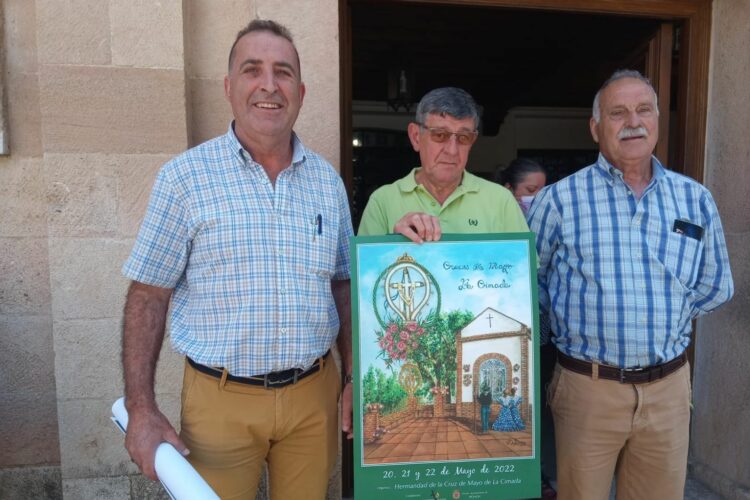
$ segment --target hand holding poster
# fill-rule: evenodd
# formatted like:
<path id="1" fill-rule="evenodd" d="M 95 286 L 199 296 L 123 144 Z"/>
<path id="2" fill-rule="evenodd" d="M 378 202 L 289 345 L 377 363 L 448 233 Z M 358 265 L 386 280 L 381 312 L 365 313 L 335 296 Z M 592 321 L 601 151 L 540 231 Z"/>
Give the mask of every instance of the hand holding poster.
<path id="1" fill-rule="evenodd" d="M 155 461 L 155 469 L 158 477 L 164 488 L 173 500 L 219 500 L 218 496 L 206 482 L 189 463 L 171 444 L 161 443 L 156 450 Z M 128 422 L 128 414 L 125 407 L 124 398 L 120 398 L 112 405 L 113 421 L 124 434 L 127 430 Z"/>
<path id="2" fill-rule="evenodd" d="M 355 498 L 359 499 L 411 499 L 462 498 L 495 500 L 540 496 L 539 446 L 538 323 L 535 251 L 531 233 L 482 235 L 444 235 L 440 242 L 416 245 L 399 236 L 359 237 L 353 239 L 354 384 L 355 434 Z"/>

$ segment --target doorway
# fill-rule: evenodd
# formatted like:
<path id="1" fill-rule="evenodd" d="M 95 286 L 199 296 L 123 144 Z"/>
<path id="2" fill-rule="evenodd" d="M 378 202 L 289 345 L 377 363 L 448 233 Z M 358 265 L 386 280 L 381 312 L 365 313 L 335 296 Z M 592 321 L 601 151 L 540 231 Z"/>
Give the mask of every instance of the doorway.
<path id="1" fill-rule="evenodd" d="M 403 176 L 419 162 L 406 137 L 406 125 L 413 119 L 417 101 L 428 91 L 439 86 L 459 86 L 472 94 L 482 109 L 481 135 L 473 150 L 467 169 L 486 178 L 516 156 L 532 157 L 551 169 L 553 181 L 592 162 L 597 149 L 588 132 L 591 102 L 601 83 L 617 68 L 637 69 L 651 79 L 660 97 L 661 127 L 657 156 L 668 167 L 702 181 L 703 176 L 710 12 L 710 1 L 613 2 L 590 0 L 468 0 L 439 1 L 403 0 L 392 1 L 340 0 L 341 46 L 342 174 L 351 196 L 355 230 L 371 190 Z M 352 457 L 344 456 L 344 493 L 350 492 L 347 481 Z"/>

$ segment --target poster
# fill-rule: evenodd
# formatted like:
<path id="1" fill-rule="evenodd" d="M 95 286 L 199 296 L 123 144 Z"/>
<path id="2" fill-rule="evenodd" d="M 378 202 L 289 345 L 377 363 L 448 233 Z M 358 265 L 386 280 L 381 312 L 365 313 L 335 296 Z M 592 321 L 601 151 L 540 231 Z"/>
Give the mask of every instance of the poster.
<path id="1" fill-rule="evenodd" d="M 538 497 L 540 493 L 539 431 L 538 314 L 534 241 L 531 232 L 476 235 L 443 235 L 441 241 L 416 245 L 399 235 L 354 237 L 352 247 L 352 282 L 354 354 L 354 486 L 356 499 L 475 499 L 494 500 Z"/>

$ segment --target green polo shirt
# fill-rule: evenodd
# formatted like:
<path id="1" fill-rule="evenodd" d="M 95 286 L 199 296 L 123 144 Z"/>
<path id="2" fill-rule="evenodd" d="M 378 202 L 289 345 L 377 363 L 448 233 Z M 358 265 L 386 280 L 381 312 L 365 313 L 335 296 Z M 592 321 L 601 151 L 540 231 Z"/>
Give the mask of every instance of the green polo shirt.
<path id="1" fill-rule="evenodd" d="M 415 173 L 420 169 L 416 168 L 406 176 L 391 184 L 380 187 L 371 195 L 363 214 L 357 235 L 382 235 L 392 233 L 394 225 L 408 212 L 423 212 L 439 218 L 442 233 L 472 233 L 525 232 L 529 231 L 525 218 L 516 200 L 508 190 L 500 185 L 483 179 L 468 172 L 464 172 L 462 182 L 441 206 L 426 189 L 415 181 Z"/>

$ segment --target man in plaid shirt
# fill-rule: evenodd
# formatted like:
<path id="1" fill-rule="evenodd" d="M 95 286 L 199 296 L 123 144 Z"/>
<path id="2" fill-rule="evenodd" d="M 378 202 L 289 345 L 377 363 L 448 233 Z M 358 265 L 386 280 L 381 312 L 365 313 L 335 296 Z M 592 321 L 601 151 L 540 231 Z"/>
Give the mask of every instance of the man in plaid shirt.
<path id="1" fill-rule="evenodd" d="M 700 183 L 665 169 L 652 154 L 657 143 L 659 113 L 656 94 L 649 81 L 636 71 L 622 70 L 606 81 L 595 97 L 590 130 L 601 151 L 597 162 L 540 191 L 529 212 L 529 228 L 537 234 L 541 309 L 548 312 L 559 358 L 548 392 L 555 425 L 557 460 L 558 499 L 607 499 L 615 471 L 618 499 L 682 500 L 686 473 L 690 411 L 690 373 L 685 351 L 690 343 L 691 321 L 728 301 L 733 293 L 733 284 L 720 217 L 711 195 Z"/>
<path id="2" fill-rule="evenodd" d="M 352 229 L 346 193 L 339 174 L 322 158 L 304 146 L 292 129 L 305 96 L 298 53 L 286 28 L 272 21 L 255 20 L 239 32 L 230 53 L 225 93 L 235 115 L 227 133 L 183 153 L 161 168 L 134 248 L 122 271 L 131 281 L 124 312 L 123 351 L 126 403 L 130 418 L 125 444 L 132 458 L 146 476 L 155 480 L 154 453 L 159 443 L 167 441 L 181 451 L 222 498 L 254 498 L 264 462 L 268 462 L 271 498 L 324 498 L 337 451 L 338 400 L 342 382 L 328 349 L 337 341 L 347 379 L 343 392 L 343 430 L 351 432 L 351 340 L 348 244 Z M 155 403 L 154 374 L 168 319 L 173 348 L 186 356 L 182 396 L 181 432 L 179 437 Z"/>

